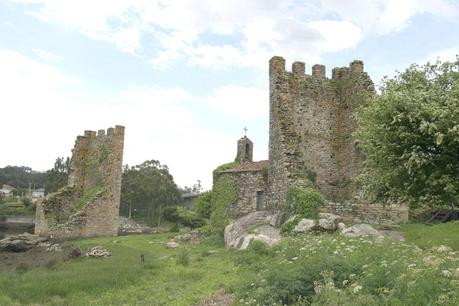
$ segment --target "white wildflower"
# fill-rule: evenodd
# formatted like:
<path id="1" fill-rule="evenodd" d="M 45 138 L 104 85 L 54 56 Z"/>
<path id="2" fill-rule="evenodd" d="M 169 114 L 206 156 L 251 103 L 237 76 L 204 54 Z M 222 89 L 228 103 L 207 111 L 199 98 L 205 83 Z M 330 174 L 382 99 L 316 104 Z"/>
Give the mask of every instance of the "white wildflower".
<path id="1" fill-rule="evenodd" d="M 437 249 L 438 252 L 449 252 L 453 250 L 449 247 L 444 245 L 440 245 Z"/>
<path id="2" fill-rule="evenodd" d="M 359 292 L 361 290 L 362 290 L 363 287 L 360 285 L 355 285 L 354 289 L 353 290 L 354 295 L 355 294 Z"/>
<path id="3" fill-rule="evenodd" d="M 451 271 L 447 270 L 442 270 L 442 272 L 441 272 L 444 277 L 450 277 L 452 275 Z"/>

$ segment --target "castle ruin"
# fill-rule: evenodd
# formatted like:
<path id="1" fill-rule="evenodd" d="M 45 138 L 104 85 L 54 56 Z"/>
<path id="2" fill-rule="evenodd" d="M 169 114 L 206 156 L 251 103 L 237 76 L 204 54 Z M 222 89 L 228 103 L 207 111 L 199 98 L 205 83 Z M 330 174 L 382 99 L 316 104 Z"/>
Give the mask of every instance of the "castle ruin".
<path id="1" fill-rule="evenodd" d="M 35 233 L 42 236 L 48 236 L 58 239 L 63 239 L 83 237 L 104 236 L 117 235 L 118 231 L 121 184 L 124 137 L 124 127 L 118 126 L 107 130 L 92 131 L 85 131 L 84 136 L 78 136 L 73 149 L 69 176 L 67 185 L 37 204 L 36 215 Z"/>
<path id="2" fill-rule="evenodd" d="M 375 94 L 374 84 L 366 72 L 362 61 L 355 60 L 347 67 L 333 68 L 331 78 L 326 78 L 326 68 L 322 65 L 313 65 L 311 74 L 306 74 L 306 65 L 302 62 L 293 62 L 291 72 L 285 70 L 286 61 L 283 57 L 275 56 L 269 62 L 270 119 L 269 124 L 269 161 L 253 162 L 249 160 L 241 160 L 240 166 L 223 171 L 235 175 L 239 191 L 239 199 L 227 209 L 232 216 L 257 210 L 256 199 L 263 191 L 264 207 L 275 212 L 283 211 L 289 187 L 306 187 L 312 182 L 320 191 L 327 201 L 323 210 L 340 214 L 346 219 L 382 223 L 388 220 L 397 223 L 408 219 L 408 208 L 397 205 L 386 206 L 370 204 L 358 196 L 359 191 L 354 181 L 364 157 L 360 151 L 353 136 L 356 126 L 354 117 L 357 107 L 367 98 Z M 262 173 L 261 167 L 255 167 L 256 163 L 268 165 L 266 185 L 253 180 L 255 173 Z M 238 144 L 238 158 L 248 150 L 251 157 L 253 146 L 251 140 Z M 252 174 L 247 179 L 247 172 Z"/>

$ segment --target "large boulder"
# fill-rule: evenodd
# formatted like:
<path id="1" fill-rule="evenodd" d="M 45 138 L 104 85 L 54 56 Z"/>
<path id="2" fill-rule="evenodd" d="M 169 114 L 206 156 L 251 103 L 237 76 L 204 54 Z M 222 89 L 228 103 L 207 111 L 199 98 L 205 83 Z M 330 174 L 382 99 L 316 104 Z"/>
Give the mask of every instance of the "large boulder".
<path id="1" fill-rule="evenodd" d="M 356 224 L 352 226 L 347 228 L 346 228 L 341 231 L 341 234 L 348 237 L 360 237 L 369 236 L 377 238 L 383 238 L 384 236 L 378 231 L 368 224 Z"/>
<path id="2" fill-rule="evenodd" d="M 338 224 L 342 222 L 342 217 L 338 215 L 330 213 L 319 213 L 319 225 L 320 229 L 328 231 L 334 231 L 338 229 Z"/>
<path id="3" fill-rule="evenodd" d="M 281 239 L 280 233 L 279 229 L 270 225 L 270 221 L 273 220 L 273 216 L 270 212 L 262 211 L 257 211 L 248 214 L 236 220 L 225 228 L 224 235 L 225 246 L 229 248 L 231 247 L 241 249 L 245 249 L 254 241 L 261 241 L 269 245 L 276 245 Z"/>
<path id="4" fill-rule="evenodd" d="M 293 230 L 294 232 L 303 233 L 311 232 L 317 229 L 317 227 L 316 220 L 303 218 L 298 223 L 294 228 Z"/>
<path id="5" fill-rule="evenodd" d="M 24 252 L 34 247 L 48 247 L 52 244 L 49 243 L 47 238 L 41 237 L 28 233 L 18 234 L 19 235 L 10 236 L 0 240 L 0 250 L 8 251 L 13 252 Z"/>

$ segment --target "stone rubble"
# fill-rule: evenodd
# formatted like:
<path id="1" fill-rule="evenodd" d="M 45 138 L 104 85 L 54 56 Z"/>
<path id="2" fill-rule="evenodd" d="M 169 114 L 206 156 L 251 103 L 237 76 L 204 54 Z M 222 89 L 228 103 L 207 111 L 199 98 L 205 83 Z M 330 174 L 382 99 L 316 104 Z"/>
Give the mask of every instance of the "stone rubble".
<path id="1" fill-rule="evenodd" d="M 100 246 L 96 246 L 91 248 L 86 252 L 86 256 L 89 257 L 108 257 L 112 255 L 113 254 L 109 251 Z"/>
<path id="2" fill-rule="evenodd" d="M 153 228 L 143 225 L 139 224 L 133 220 L 126 217 L 120 216 L 119 219 L 119 227 L 118 229 L 119 233 L 125 234 L 136 233 L 149 233 L 153 232 Z"/>
<path id="3" fill-rule="evenodd" d="M 174 249 L 180 247 L 180 244 L 174 241 L 170 241 L 166 243 L 166 247 Z"/>

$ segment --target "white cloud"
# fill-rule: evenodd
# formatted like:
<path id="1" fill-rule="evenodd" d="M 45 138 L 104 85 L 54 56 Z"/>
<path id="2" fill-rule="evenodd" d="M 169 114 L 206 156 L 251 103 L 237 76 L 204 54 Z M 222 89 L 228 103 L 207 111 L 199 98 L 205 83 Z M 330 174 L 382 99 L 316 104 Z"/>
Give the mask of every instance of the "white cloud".
<path id="1" fill-rule="evenodd" d="M 114 44 L 122 51 L 131 54 L 150 58 L 149 62 L 159 68 L 164 69 L 183 59 L 191 65 L 217 69 L 226 68 L 230 66 L 266 68 L 266 62 L 273 54 L 277 54 L 304 60 L 309 62 L 318 60 L 322 52 L 331 52 L 354 47 L 362 37 L 358 29 L 352 21 L 318 20 L 311 22 L 311 16 L 319 16 L 314 5 L 306 5 L 293 0 L 284 1 L 266 0 L 233 0 L 217 1 L 209 0 L 151 1 L 144 0 L 118 1 L 99 0 L 95 2 L 87 0 L 75 1 L 43 0 L 13 0 L 24 5 L 27 12 L 43 21 L 62 25 L 94 39 L 104 40 Z M 152 39 L 160 47 L 153 52 L 142 47 L 142 39 Z M 239 43 L 225 43 L 225 38 Z"/>
<path id="2" fill-rule="evenodd" d="M 268 116 L 268 104 L 269 98 L 267 90 L 263 90 L 255 88 L 229 85 L 220 88 L 214 89 L 207 99 L 210 107 L 227 115 L 247 120 L 248 119 L 263 118 Z"/>
<path id="3" fill-rule="evenodd" d="M 453 2 L 445 0 L 321 0 L 317 2 L 300 2 L 293 0 L 282 1 L 272 0 L 178 0 L 174 1 L 150 0 L 97 0 L 64 1 L 58 0 L 11 0 L 25 5 L 26 12 L 43 21 L 58 24 L 79 32 L 93 39 L 104 40 L 114 44 L 122 51 L 130 54 L 149 58 L 149 62 L 157 68 L 165 69 L 182 60 L 191 65 L 217 69 L 227 68 L 231 66 L 244 67 L 266 68 L 266 63 L 270 56 L 276 54 L 309 62 L 316 62 L 324 52 L 334 52 L 355 47 L 369 32 L 385 34 L 400 30 L 407 26 L 413 17 L 420 14 L 431 14 L 448 18 L 457 18 L 459 14 L 459 6 Z M 159 49 L 152 51 L 141 46 L 143 39 L 153 40 Z M 236 44 L 225 43 L 225 38 L 241 42 Z M 219 38 L 207 42 L 203 39 L 213 35 Z M 329 19 L 330 13 L 337 15 L 341 20 Z"/>
<path id="4" fill-rule="evenodd" d="M 32 50 L 35 55 L 42 60 L 48 62 L 57 62 L 63 59 L 62 58 L 62 57 L 52 52 L 44 50 L 37 48 L 32 49 Z"/>
<path id="5" fill-rule="evenodd" d="M 348 0 L 344 1 L 340 0 L 321 0 L 322 9 L 326 12 L 332 12 L 344 19 L 352 22 L 360 27 L 365 33 L 374 32 L 381 34 L 387 34 L 401 30 L 410 24 L 411 19 L 417 15 L 428 14 L 439 16 L 443 18 L 455 18 L 459 17 L 459 6 L 457 2 L 445 0 Z"/>
<path id="6" fill-rule="evenodd" d="M 433 63 L 439 60 L 443 62 L 448 61 L 457 61 L 459 54 L 459 45 L 451 48 L 447 48 L 439 50 L 432 52 L 422 59 L 416 62 L 420 64 L 422 64 L 421 65 L 426 63 L 429 62 Z"/>
<path id="7" fill-rule="evenodd" d="M 211 187 L 213 169 L 220 164 L 234 158 L 235 136 L 206 127 L 197 116 L 193 106 L 204 100 L 211 104 L 218 113 L 238 115 L 231 110 L 244 109 L 243 116 L 256 117 L 267 110 L 267 98 L 260 90 L 242 87 L 230 86 L 214 90 L 209 96 L 197 97 L 182 88 L 167 88 L 156 86 L 132 86 L 120 89 L 105 97 L 87 90 L 87 84 L 63 73 L 52 66 L 26 57 L 18 53 L 0 49 L 0 83 L 2 87 L 0 97 L 2 113 L 1 120 L 3 130 L 0 154 L 0 167 L 10 164 L 17 165 L 27 165 L 38 170 L 45 170 L 51 168 L 57 156 L 69 156 L 77 135 L 81 135 L 87 129 L 98 130 L 119 124 L 126 127 L 124 163 L 134 165 L 149 159 L 157 159 L 168 165 L 177 182 L 181 186 L 193 184 L 197 179 L 202 180 L 205 187 Z"/>

